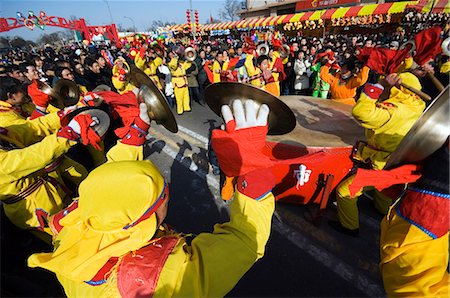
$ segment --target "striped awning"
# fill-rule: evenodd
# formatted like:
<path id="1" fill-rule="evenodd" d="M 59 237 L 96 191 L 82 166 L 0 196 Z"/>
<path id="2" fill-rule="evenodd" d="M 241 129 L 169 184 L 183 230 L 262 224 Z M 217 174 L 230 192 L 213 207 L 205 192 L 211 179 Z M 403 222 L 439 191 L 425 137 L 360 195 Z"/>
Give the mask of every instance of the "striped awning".
<path id="1" fill-rule="evenodd" d="M 447 0 L 422 0 L 418 1 L 415 1 L 415 4 L 410 6 L 420 12 L 425 13 L 433 12 L 434 13 L 450 13 L 450 2 Z"/>
<path id="2" fill-rule="evenodd" d="M 424 12 L 428 12 L 432 9 L 435 12 L 450 12 L 450 5 L 448 0 L 434 0 L 435 4 L 433 7 L 430 6 L 433 0 L 422 0 L 418 1 L 404 1 L 379 4 L 370 4 L 357 6 L 336 8 L 325 10 L 320 10 L 284 15 L 259 18 L 253 18 L 228 22 L 203 25 L 199 27 L 204 31 L 240 28 L 251 28 L 267 26 L 271 26 L 288 23 L 293 23 L 301 21 L 323 20 L 336 19 L 347 17 L 360 17 L 372 15 L 402 13 L 407 7 L 413 7 Z M 175 25 L 169 29 L 173 31 L 182 30 L 187 24 Z"/>

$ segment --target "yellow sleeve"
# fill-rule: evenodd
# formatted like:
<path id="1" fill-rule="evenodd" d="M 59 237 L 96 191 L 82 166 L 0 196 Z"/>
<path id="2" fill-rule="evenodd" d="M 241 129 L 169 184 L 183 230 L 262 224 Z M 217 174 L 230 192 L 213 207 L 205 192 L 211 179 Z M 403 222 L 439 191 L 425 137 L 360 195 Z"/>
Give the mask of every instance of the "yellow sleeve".
<path id="1" fill-rule="evenodd" d="M 172 58 L 168 64 L 168 68 L 169 67 L 171 71 L 176 71 L 178 67 L 178 59 L 174 58 Z"/>
<path id="2" fill-rule="evenodd" d="M 388 108 L 378 107 L 376 100 L 372 99 L 362 92 L 358 101 L 354 107 L 352 113 L 355 119 L 364 127 L 368 129 L 372 129 L 379 128 L 390 120 L 391 116 L 391 112 Z"/>
<path id="3" fill-rule="evenodd" d="M 401 218 L 396 213 L 394 208 L 392 208 L 389 215 L 384 218 L 381 223 L 380 250 L 380 270 L 382 275 L 384 287 L 388 297 L 449 297 L 449 292 L 450 278 L 447 271 L 448 259 L 449 238 L 447 233 L 442 237 L 435 239 L 426 234 L 420 229 Z"/>
<path id="4" fill-rule="evenodd" d="M 163 64 L 163 59 L 160 57 L 156 57 L 153 61 L 152 63 L 154 64 L 155 68 L 157 68 Z"/>
<path id="5" fill-rule="evenodd" d="M 111 148 L 107 153 L 107 162 L 122 161 L 143 160 L 144 158 L 143 146 L 135 146 L 124 144 L 119 140 L 116 145 Z"/>
<path id="6" fill-rule="evenodd" d="M 220 82 L 220 74 L 221 70 L 220 65 L 217 61 L 214 61 L 213 66 L 213 76 L 214 82 L 212 83 L 216 83 Z"/>
<path id="7" fill-rule="evenodd" d="M 347 84 L 347 85 L 350 89 L 357 88 L 363 85 L 367 82 L 370 69 L 366 66 L 364 66 L 361 70 L 356 77 L 351 78 Z"/>
<path id="8" fill-rule="evenodd" d="M 247 71 L 248 76 L 250 77 L 255 75 L 258 73 L 255 66 L 253 64 L 253 55 L 247 54 L 246 57 L 246 61 L 245 59 L 244 65 Z"/>
<path id="9" fill-rule="evenodd" d="M 89 92 L 86 87 L 82 85 L 78 85 L 80 90 L 81 95 L 80 93 L 80 95 L 81 97 Z"/>
<path id="10" fill-rule="evenodd" d="M 332 85 L 336 79 L 334 76 L 329 73 L 330 67 L 328 66 L 322 66 L 320 70 L 320 77 L 324 82 L 329 84 Z"/>
<path id="11" fill-rule="evenodd" d="M 137 67 L 142 70 L 146 69 L 145 68 L 145 64 L 146 60 L 144 56 L 144 58 L 141 58 L 140 54 L 138 53 L 135 57 L 134 61 L 136 66 Z"/>
<path id="12" fill-rule="evenodd" d="M 32 120 L 27 120 L 19 124 L 10 125 L 6 127 L 8 134 L 13 134 L 15 139 L 26 146 L 33 144 L 38 141 L 47 136 L 56 132 L 61 128 L 60 119 L 57 113 L 51 113 L 44 116 L 36 118 Z"/>
<path id="13" fill-rule="evenodd" d="M 76 143 L 67 139 L 59 137 L 55 134 L 46 137 L 41 141 L 37 143 L 21 149 L 16 149 L 8 151 L 0 151 L 0 158 L 1 164 L 0 171 L 1 183 L 10 183 L 35 172 L 42 169 L 49 164 L 55 159 L 68 151 L 70 147 Z"/>
<path id="14" fill-rule="evenodd" d="M 231 206 L 229 222 L 215 225 L 213 233 L 202 233 L 193 240 L 191 246 L 184 247 L 187 252 L 186 265 L 181 284 L 176 292 L 176 296 L 215 297 L 224 297 L 251 267 L 254 263 L 264 255 L 266 244 L 270 235 L 272 215 L 274 211 L 274 195 L 270 192 L 258 202 L 236 191 L 236 196 Z M 223 274 L 217 274 L 217 270 L 223 272 Z"/>
<path id="15" fill-rule="evenodd" d="M 185 71 L 191 67 L 192 65 L 192 63 L 187 61 L 185 61 L 182 65 L 182 67 Z"/>

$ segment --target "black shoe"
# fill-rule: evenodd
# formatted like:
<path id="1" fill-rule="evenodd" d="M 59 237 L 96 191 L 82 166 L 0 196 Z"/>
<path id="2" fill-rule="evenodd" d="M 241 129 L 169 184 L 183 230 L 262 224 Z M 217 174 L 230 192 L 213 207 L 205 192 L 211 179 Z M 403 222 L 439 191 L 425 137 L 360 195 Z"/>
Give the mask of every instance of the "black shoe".
<path id="1" fill-rule="evenodd" d="M 343 234 L 345 234 L 354 237 L 358 237 L 359 233 L 359 229 L 349 229 L 342 226 L 340 222 L 331 220 L 328 221 L 329 226 L 333 228 L 335 230 Z"/>

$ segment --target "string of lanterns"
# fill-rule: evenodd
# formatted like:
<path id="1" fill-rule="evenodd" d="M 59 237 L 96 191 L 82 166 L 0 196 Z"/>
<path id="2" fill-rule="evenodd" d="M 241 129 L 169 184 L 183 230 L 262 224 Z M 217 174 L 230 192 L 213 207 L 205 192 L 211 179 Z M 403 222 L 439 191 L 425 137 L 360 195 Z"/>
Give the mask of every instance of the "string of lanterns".
<path id="1" fill-rule="evenodd" d="M 382 24 L 391 23 L 392 19 L 390 14 L 385 15 L 377 14 L 378 15 L 360 16 L 349 17 L 337 18 L 331 19 L 331 26 L 337 27 L 338 26 L 353 26 L 357 25 L 361 26 L 366 25 Z M 312 20 L 300 21 L 291 23 L 287 23 L 283 26 L 283 30 L 288 31 L 306 29 L 312 30 L 322 28 L 325 26 L 324 20 L 320 19 L 318 20 Z"/>
<path id="2" fill-rule="evenodd" d="M 290 23 L 286 23 L 283 27 L 284 30 L 287 31 L 297 30 L 306 29 L 312 30 L 322 28 L 324 27 L 324 20 L 320 19 L 316 21 L 312 20 L 301 21 Z"/>

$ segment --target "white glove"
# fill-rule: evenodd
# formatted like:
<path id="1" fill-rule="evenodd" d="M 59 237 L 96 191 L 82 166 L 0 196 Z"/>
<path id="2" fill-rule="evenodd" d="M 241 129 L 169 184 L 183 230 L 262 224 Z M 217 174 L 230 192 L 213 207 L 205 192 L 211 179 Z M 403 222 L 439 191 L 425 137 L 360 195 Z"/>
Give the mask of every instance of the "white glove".
<path id="1" fill-rule="evenodd" d="M 72 119 L 68 124 L 67 126 L 71 128 L 73 131 L 79 135 L 81 134 L 81 128 L 79 123 L 74 119 Z M 93 116 L 92 117 L 93 122 L 90 125 L 90 127 L 92 127 L 100 123 L 97 117 Z"/>
<path id="2" fill-rule="evenodd" d="M 228 105 L 223 105 L 221 108 L 222 116 L 226 124 L 233 119 L 236 121 L 236 130 L 252 127 L 261 126 L 266 126 L 270 109 L 266 104 L 262 104 L 258 110 L 256 103 L 252 100 L 246 100 L 245 105 L 245 111 L 241 100 L 234 100 L 232 104 L 234 113 L 233 113 Z"/>
<path id="3" fill-rule="evenodd" d="M 151 119 L 149 118 L 147 105 L 145 103 L 141 103 L 139 104 L 140 112 L 139 117 L 140 117 L 142 121 L 143 121 L 149 125 L 150 125 Z"/>

